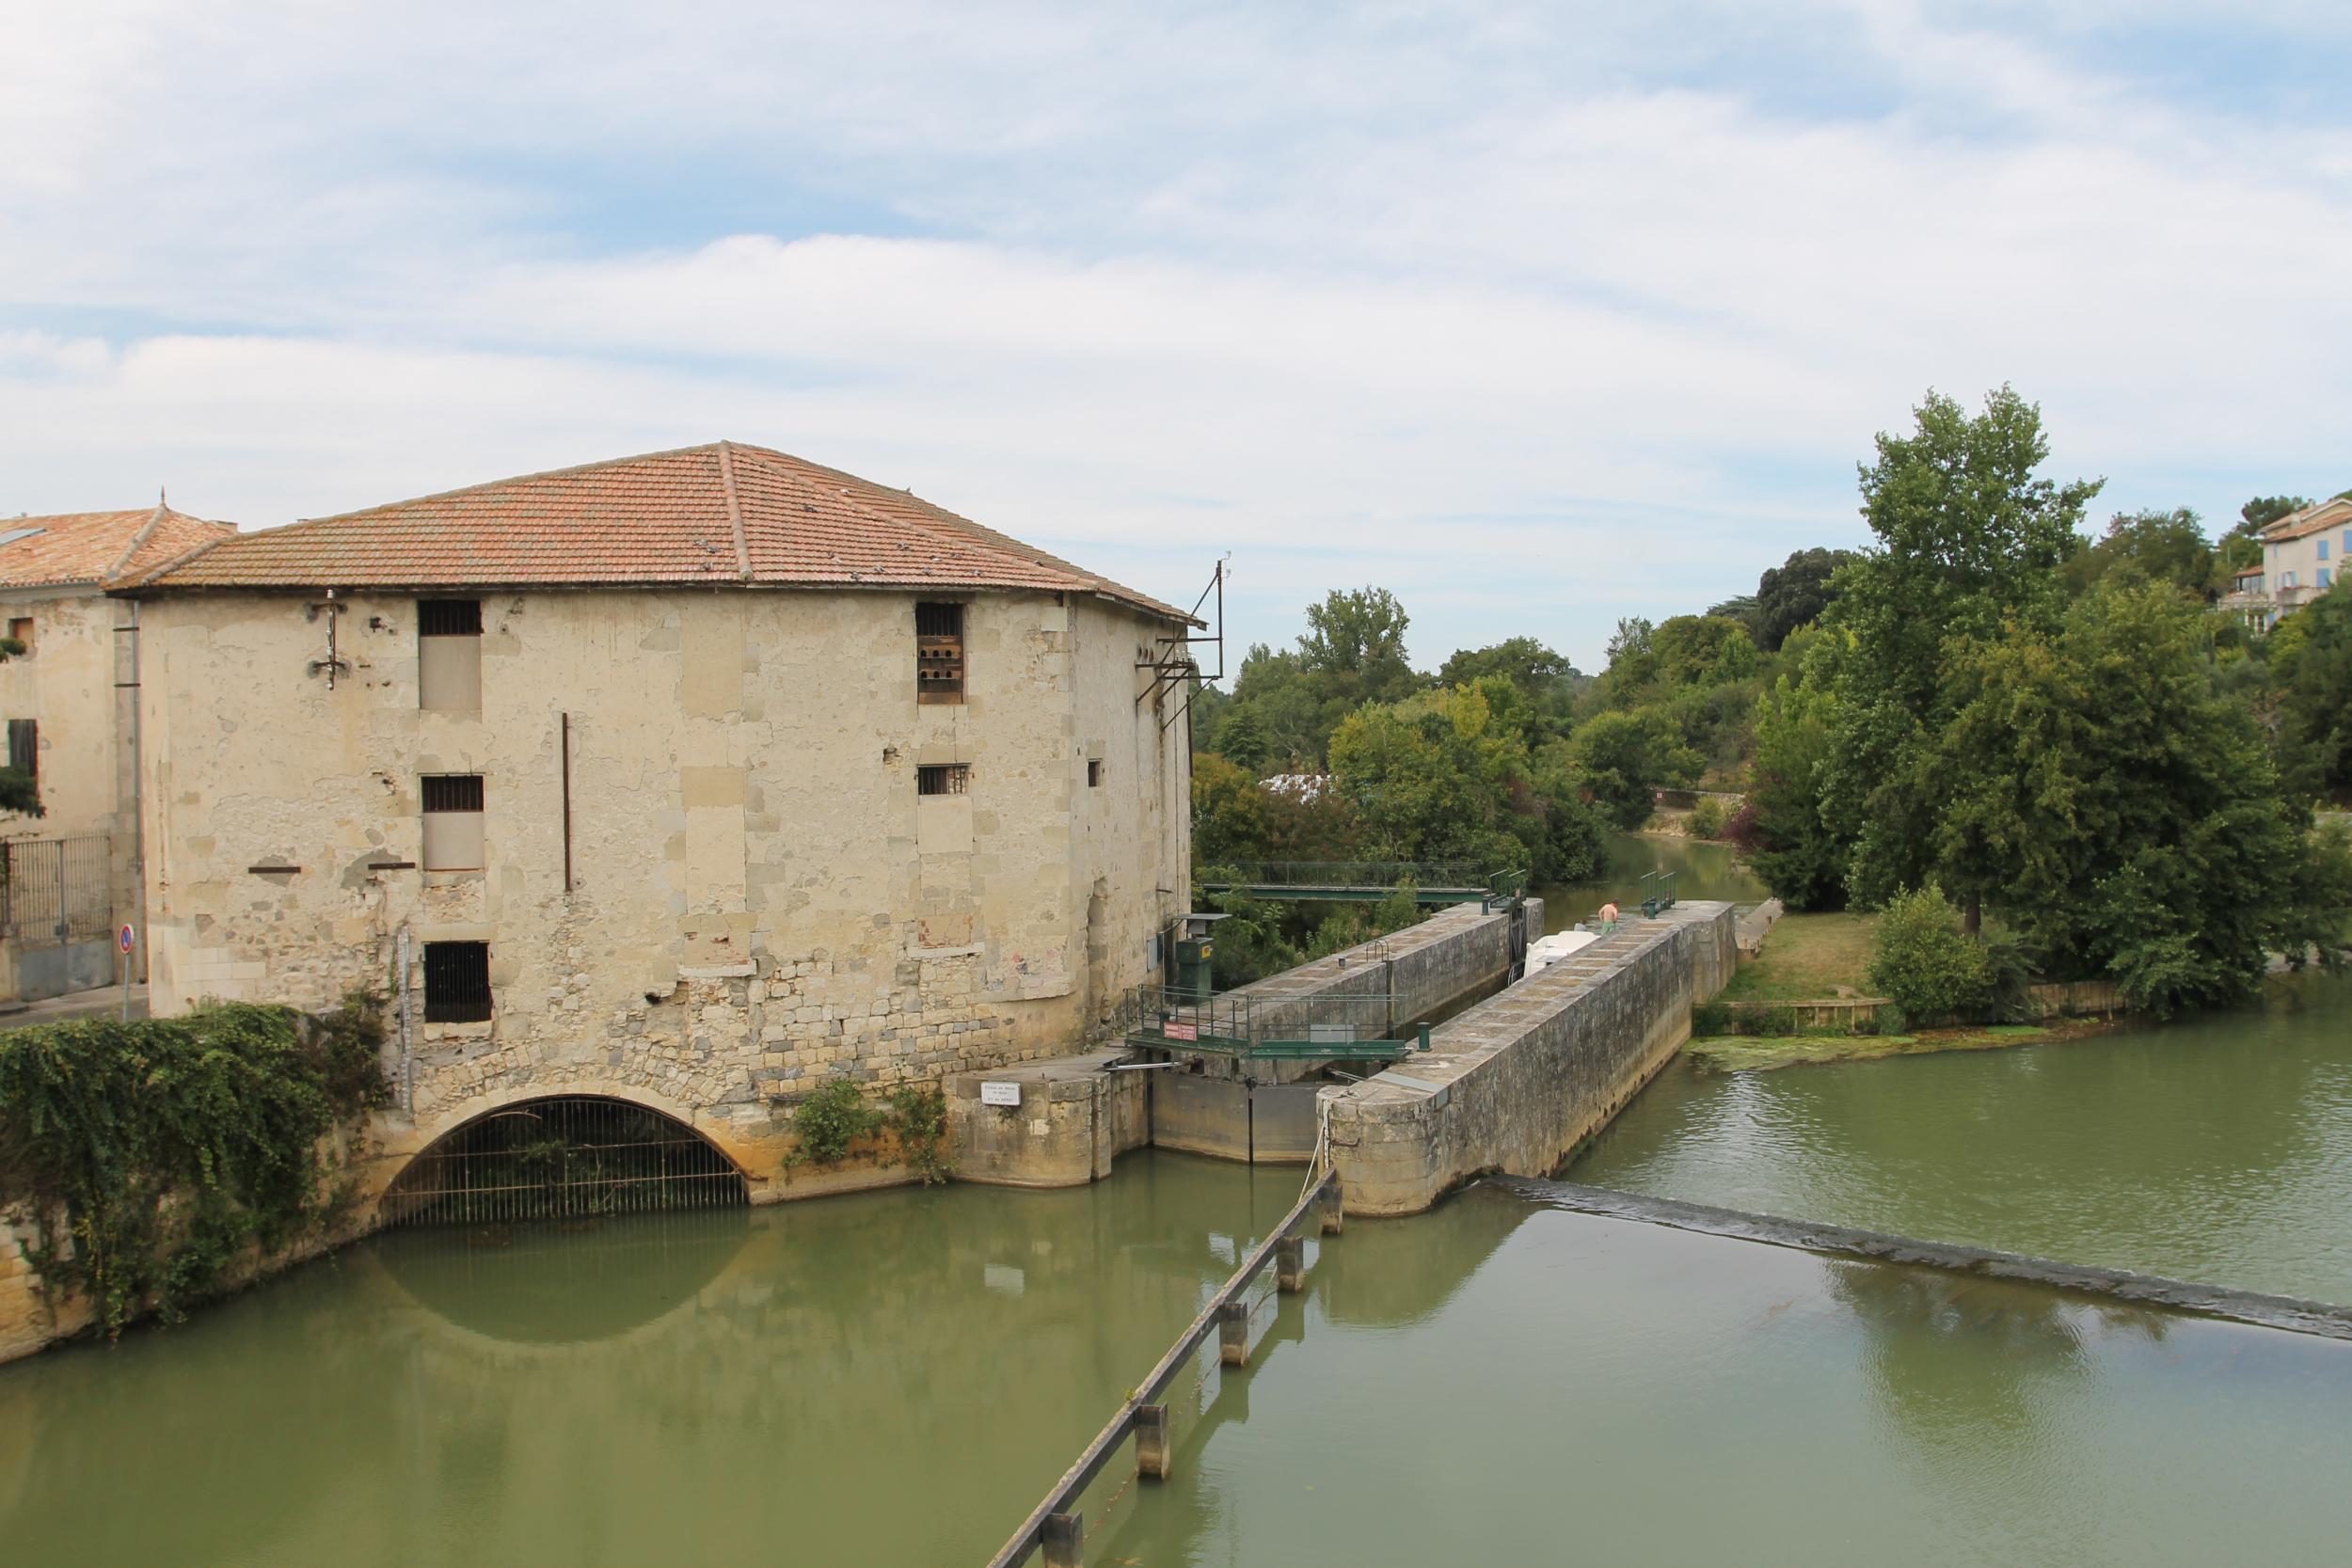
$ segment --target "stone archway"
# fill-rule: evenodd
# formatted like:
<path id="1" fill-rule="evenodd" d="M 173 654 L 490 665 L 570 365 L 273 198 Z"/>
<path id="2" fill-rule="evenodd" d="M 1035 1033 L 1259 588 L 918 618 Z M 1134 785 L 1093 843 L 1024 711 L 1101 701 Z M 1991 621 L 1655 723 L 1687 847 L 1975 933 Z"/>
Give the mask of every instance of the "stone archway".
<path id="1" fill-rule="evenodd" d="M 383 1226 L 504 1223 L 745 1204 L 749 1199 L 745 1174 L 717 1145 L 688 1123 L 663 1111 L 617 1096 L 577 1093 L 519 1099 L 482 1111 L 443 1132 L 413 1157 L 386 1189 L 378 1208 Z"/>

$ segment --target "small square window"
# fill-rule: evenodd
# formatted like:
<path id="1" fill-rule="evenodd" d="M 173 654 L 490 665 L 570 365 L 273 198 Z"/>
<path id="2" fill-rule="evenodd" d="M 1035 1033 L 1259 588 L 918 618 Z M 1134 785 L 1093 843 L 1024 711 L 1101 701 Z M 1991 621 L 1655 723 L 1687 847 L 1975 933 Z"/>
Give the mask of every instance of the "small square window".
<path id="1" fill-rule="evenodd" d="M 466 1022 L 488 1021 L 492 1016 L 492 997 L 487 970 L 487 943 L 479 942 L 442 942 L 424 944 L 424 1020 L 429 1022 Z"/>
<path id="2" fill-rule="evenodd" d="M 35 620 L 29 616 L 9 618 L 8 636 L 22 646 L 22 655 L 31 655 L 35 645 Z"/>
<path id="3" fill-rule="evenodd" d="M 923 797 L 962 795 L 968 793 L 969 768 L 967 764 L 919 765 L 917 768 L 918 795 Z"/>
<path id="4" fill-rule="evenodd" d="M 1104 763 L 1099 759 L 1089 759 L 1087 766 L 1088 784 L 1089 787 L 1101 787 L 1104 776 Z"/>

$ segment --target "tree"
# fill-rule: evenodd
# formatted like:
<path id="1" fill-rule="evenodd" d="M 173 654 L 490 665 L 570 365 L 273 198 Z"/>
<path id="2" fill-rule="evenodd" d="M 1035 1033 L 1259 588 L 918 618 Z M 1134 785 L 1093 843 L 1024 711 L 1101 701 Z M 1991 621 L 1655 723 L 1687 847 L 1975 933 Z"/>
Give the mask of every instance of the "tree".
<path id="1" fill-rule="evenodd" d="M 1854 552 L 1816 547 L 1791 553 L 1781 566 L 1763 571 L 1755 598 L 1757 610 L 1754 624 L 1757 646 L 1767 653 L 1777 652 L 1792 631 L 1816 620 L 1835 598 L 1834 576 L 1838 568 L 1854 559 Z"/>
<path id="2" fill-rule="evenodd" d="M 2279 688 L 2278 743 L 2285 784 L 2298 798 L 2352 799 L 2352 594 L 2341 589 L 2323 594 L 2281 626 L 2273 637 L 2272 677 Z"/>
<path id="3" fill-rule="evenodd" d="M 2169 512 L 2152 511 L 2114 515 L 2103 538 L 2067 562 L 2064 574 L 2069 589 L 2078 594 L 2111 572 L 2129 571 L 2152 580 L 2169 583 L 2180 592 L 2203 600 L 2214 594 L 2218 568 L 2215 549 L 2206 539 L 2201 519 L 2192 509 L 2179 508 Z"/>
<path id="4" fill-rule="evenodd" d="M 1877 436 L 1877 461 L 1859 467 L 1864 514 L 1879 544 L 1837 573 L 1839 596 L 1826 619 L 1842 636 L 1821 646 L 1837 709 L 1833 753 L 1821 771 L 1824 820 L 1855 836 L 1848 865 L 1851 893 L 1865 903 L 1880 903 L 1902 887 L 1920 885 L 1931 869 L 1928 847 L 1948 792 L 1947 777 L 1926 766 L 1926 756 L 1953 712 L 1945 676 L 1955 649 L 2000 637 L 2012 625 L 2038 631 L 2054 628 L 2066 605 L 2058 569 L 2080 545 L 2074 530 L 2101 482 L 2056 483 L 2036 475 L 2049 450 L 2038 409 L 2006 385 L 1988 395 L 1982 414 L 1972 417 L 1955 401 L 1931 390 L 1915 411 L 1915 432 Z"/>
<path id="5" fill-rule="evenodd" d="M 1719 685 L 1755 675 L 1759 665 L 1756 651 L 1744 625 L 1736 619 L 1711 615 L 1673 617 L 1656 627 L 1649 640 L 1654 679 L 1668 688 Z"/>
<path id="6" fill-rule="evenodd" d="M 1456 651 L 1441 666 L 1438 678 L 1441 686 L 1466 685 L 1487 676 L 1502 676 L 1510 680 L 1530 701 L 1539 705 L 1578 675 L 1574 667 L 1567 659 L 1532 637 L 1520 636 L 1480 649 Z"/>
<path id="7" fill-rule="evenodd" d="M 1996 908 L 2042 969 L 2063 977 L 2109 975 L 2135 1005 L 2157 1013 L 2237 1001 L 2255 990 L 2272 954 L 2339 941 L 2341 911 L 2352 901 L 2352 875 L 2340 849 L 2311 839 L 2308 813 L 2285 799 L 2260 735 L 2243 707 L 2216 695 L 2205 669 L 2205 616 L 2167 584 L 2127 579 L 2096 584 L 2053 632 L 2020 622 L 1959 652 L 1950 673 L 1957 710 L 1920 765 L 1946 782 L 1947 800 L 1929 835 L 1929 851 L 1945 882 Z"/>
<path id="8" fill-rule="evenodd" d="M 1845 902 L 1845 860 L 1850 839 L 1834 832 L 1822 817 L 1821 771 L 1832 755 L 1835 709 L 1824 682 L 1796 681 L 1784 675 L 1758 704 L 1753 783 L 1741 813 L 1733 819 L 1732 835 L 1761 879 L 1789 911 L 1837 909 Z"/>
<path id="9" fill-rule="evenodd" d="M 1255 707 L 1236 705 L 1218 731 L 1215 749 L 1235 765 L 1254 777 L 1262 774 L 1269 758 L 1271 747 Z"/>
<path id="10" fill-rule="evenodd" d="M 1322 604 L 1310 606 L 1305 612 L 1311 628 L 1299 641 L 1300 653 L 1308 669 L 1334 673 L 1370 672 L 1384 664 L 1405 663 L 1404 635 L 1410 621 L 1399 601 L 1384 588 L 1369 587 L 1355 591 L 1330 591 Z"/>
<path id="11" fill-rule="evenodd" d="M 1993 1001 L 1994 974 L 1985 948 L 1963 932 L 1960 916 L 1932 880 L 1920 889 L 1902 892 L 1888 902 L 1875 928 L 1868 981 L 1875 990 L 1897 1004 L 1913 1023 L 1976 1022 Z"/>
<path id="12" fill-rule="evenodd" d="M 2308 497 L 2283 496 L 2251 498 L 2241 509 L 2240 519 L 2220 540 L 2217 548 L 2220 574 L 2227 575 L 2259 566 L 2263 558 L 2260 532 L 2286 515 L 2313 504 Z"/>
<path id="13" fill-rule="evenodd" d="M 1653 812 L 1658 788 L 1688 783 L 1698 773 L 1701 759 L 1663 734 L 1660 717 L 1612 710 L 1597 714 L 1575 731 L 1571 743 L 1578 767 L 1595 800 L 1613 823 L 1624 829 L 1638 828 Z"/>

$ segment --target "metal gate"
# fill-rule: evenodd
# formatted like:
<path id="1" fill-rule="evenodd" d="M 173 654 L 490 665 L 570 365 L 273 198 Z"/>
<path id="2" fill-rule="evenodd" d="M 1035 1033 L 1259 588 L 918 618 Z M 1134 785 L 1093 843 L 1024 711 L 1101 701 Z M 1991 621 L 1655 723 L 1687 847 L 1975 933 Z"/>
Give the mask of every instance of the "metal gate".
<path id="1" fill-rule="evenodd" d="M 463 1124 L 417 1156 L 387 1192 L 380 1210 L 386 1226 L 498 1223 L 747 1204 L 745 1178 L 716 1148 L 677 1119 L 625 1101 L 569 1095 L 515 1104 Z"/>
<path id="2" fill-rule="evenodd" d="M 113 921 L 110 840 L 103 834 L 53 840 L 19 840 L 0 844 L 0 938 L 31 944 L 64 943 L 107 937 Z"/>

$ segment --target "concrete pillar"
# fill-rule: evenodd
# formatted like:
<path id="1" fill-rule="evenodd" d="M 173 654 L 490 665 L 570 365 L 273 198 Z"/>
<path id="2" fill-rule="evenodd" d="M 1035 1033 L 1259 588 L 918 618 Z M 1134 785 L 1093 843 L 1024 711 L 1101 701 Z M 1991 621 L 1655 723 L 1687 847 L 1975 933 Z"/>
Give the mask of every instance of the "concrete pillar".
<path id="1" fill-rule="evenodd" d="M 1277 1241 L 1276 1262 L 1279 1290 L 1284 1294 L 1298 1293 L 1305 1286 L 1304 1239 L 1298 1236 L 1283 1236 Z"/>
<path id="2" fill-rule="evenodd" d="M 1246 1365 L 1248 1354 L 1248 1307 L 1245 1301 L 1236 1300 L 1222 1307 L 1218 1313 L 1219 1326 L 1220 1362 L 1223 1366 L 1237 1367 Z"/>
<path id="3" fill-rule="evenodd" d="M 1044 1522 L 1041 1536 L 1043 1568 L 1083 1568 L 1083 1537 L 1082 1513 L 1074 1513 L 1048 1514 Z"/>
<path id="4" fill-rule="evenodd" d="M 1337 1183 L 1326 1187 L 1319 1196 L 1316 1207 L 1319 1218 L 1321 1233 L 1327 1235 L 1343 1233 L 1343 1214 L 1341 1192 Z"/>
<path id="5" fill-rule="evenodd" d="M 1172 1453 L 1166 1404 L 1144 1404 L 1137 1407 L 1136 1426 L 1137 1474 L 1148 1479 L 1167 1480 L 1172 1472 Z"/>

